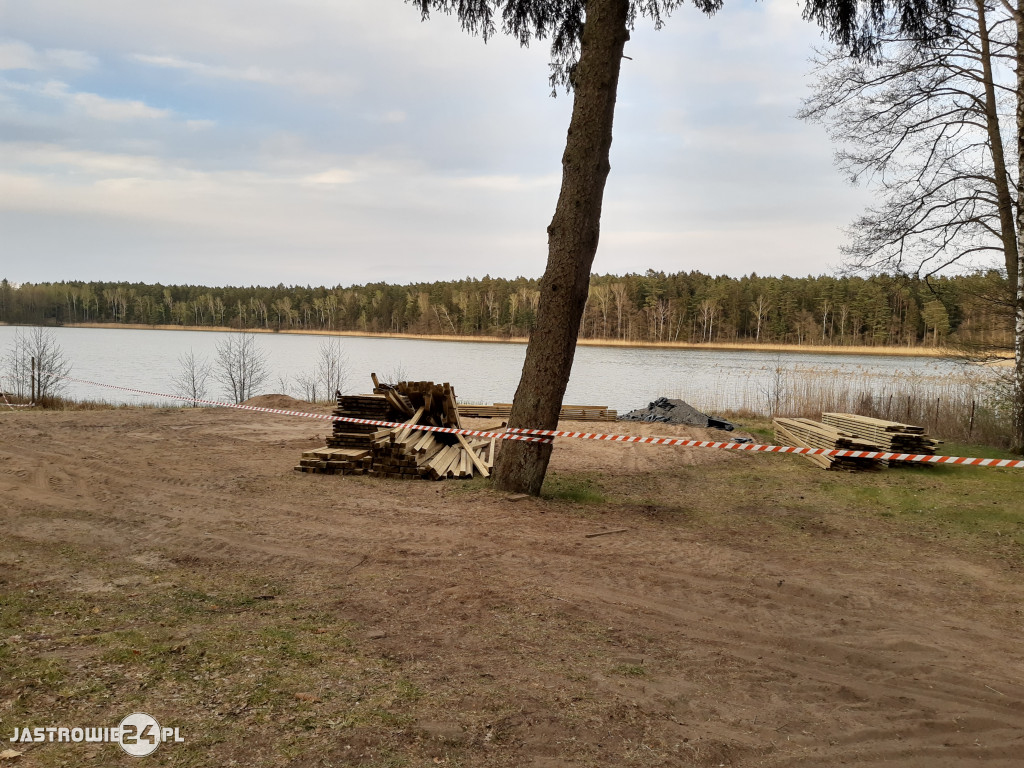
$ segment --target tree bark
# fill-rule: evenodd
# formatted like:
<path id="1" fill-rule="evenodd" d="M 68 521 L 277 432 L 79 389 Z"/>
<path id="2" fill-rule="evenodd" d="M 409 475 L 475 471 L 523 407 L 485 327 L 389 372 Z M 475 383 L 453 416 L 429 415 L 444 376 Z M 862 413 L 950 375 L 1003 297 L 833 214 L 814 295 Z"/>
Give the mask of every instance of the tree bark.
<path id="1" fill-rule="evenodd" d="M 559 198 L 548 232 L 549 255 L 546 270 L 541 281 L 537 320 L 529 341 L 521 379 L 514 398 L 508 426 L 555 429 L 572 366 L 581 321 L 589 289 L 591 269 L 598 245 L 604 188 L 610 168 L 609 158 L 617 88 L 624 45 L 629 37 L 627 23 L 630 0 L 588 0 L 579 61 L 573 74 L 574 104 L 563 159 L 563 175 Z M 553 446 L 506 440 L 495 462 L 494 485 L 497 489 L 539 495 Z"/>
<path id="2" fill-rule="evenodd" d="M 1003 246 L 1005 266 L 1011 290 L 1016 288 L 1019 262 L 1016 225 L 1013 214 L 1013 200 L 1010 193 L 1008 176 L 1002 141 L 993 73 L 991 47 L 985 0 L 975 0 L 981 54 L 982 76 L 985 98 L 985 121 L 993 163 L 993 171 L 1000 225 L 1000 234 Z"/>
<path id="3" fill-rule="evenodd" d="M 1024 230 L 1024 207 L 1021 203 L 1024 198 L 1024 153 L 1024 16 L 1019 2 L 1014 11 L 1016 30 L 1016 130 L 1018 161 L 1017 188 L 1017 245 L 1018 263 L 1015 299 L 1015 335 L 1014 339 L 1015 359 L 1012 411 L 1013 409 L 1013 451 L 1024 454 L 1024 269 L 1020 268 L 1024 259 L 1024 238 L 1019 236 Z"/>

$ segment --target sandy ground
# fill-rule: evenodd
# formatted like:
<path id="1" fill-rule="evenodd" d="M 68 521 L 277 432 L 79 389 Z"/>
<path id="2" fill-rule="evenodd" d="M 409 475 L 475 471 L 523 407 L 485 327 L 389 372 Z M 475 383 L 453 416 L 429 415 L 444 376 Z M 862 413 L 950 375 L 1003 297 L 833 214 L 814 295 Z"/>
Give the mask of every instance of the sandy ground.
<path id="1" fill-rule="evenodd" d="M 121 571 L 170 582 L 194 570 L 229 582 L 242 574 L 280 584 L 297 601 L 314 601 L 428 693 L 389 737 L 405 756 L 393 765 L 463 764 L 552 767 L 565 765 L 856 766 L 1019 766 L 1024 752 L 1024 647 L 1021 642 L 1023 584 L 1011 565 L 903 534 L 847 510 L 783 518 L 800 489 L 771 487 L 740 497 L 721 485 L 721 473 L 760 474 L 793 459 L 576 441 L 556 446 L 553 473 L 593 478 L 607 488 L 626 488 L 632 501 L 584 505 L 556 499 L 510 500 L 482 486 L 305 475 L 292 471 L 302 450 L 322 444 L 326 423 L 221 410 L 125 410 L 4 414 L 0 422 L 0 595 L 29 584 L 101 597 L 137 587 L 110 576 Z M 371 764 L 382 732 L 356 728 L 331 735 L 287 760 L 294 764 Z M 257 764 L 252 747 L 227 740 L 208 764 Z M 21 693 L 0 687 L 0 738 L 18 725 L 9 714 Z M 730 511 L 728 524 L 692 512 L 711 498 Z M 154 688 L 148 706 L 192 716 Z M 706 436 L 703 430 L 658 425 L 660 434 Z M 248 726 L 271 734 L 283 725 L 254 720 Z M 90 763 L 65 745 L 65 764 Z M 45 653 L 40 647 L 9 642 L 21 654 Z M 56 697 L 49 715 L 77 706 Z M 11 763 L 31 766 L 38 747 Z M 588 534 L 622 527 L 625 533 L 589 538 Z M 642 431 L 651 425 L 618 424 L 616 429 Z M 448 751 L 430 751 L 439 739 Z"/>

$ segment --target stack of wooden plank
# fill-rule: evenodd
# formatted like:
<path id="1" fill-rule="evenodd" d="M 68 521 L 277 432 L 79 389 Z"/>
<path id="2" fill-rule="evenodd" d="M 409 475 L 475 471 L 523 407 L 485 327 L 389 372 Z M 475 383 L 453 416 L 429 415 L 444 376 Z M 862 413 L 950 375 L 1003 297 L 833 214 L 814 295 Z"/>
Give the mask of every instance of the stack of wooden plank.
<path id="1" fill-rule="evenodd" d="M 371 453 L 369 449 L 335 448 L 327 446 L 320 448 L 303 452 L 299 465 L 294 468 L 302 472 L 329 474 L 365 474 L 368 470 Z"/>
<path id="2" fill-rule="evenodd" d="M 388 399 L 381 395 L 339 395 L 334 415 L 351 418 L 381 421 L 394 421 L 396 414 L 396 409 Z M 333 435 L 327 439 L 327 447 L 370 450 L 375 442 L 387 439 L 391 430 L 377 425 L 355 423 L 347 421 L 333 421 Z"/>
<path id="3" fill-rule="evenodd" d="M 885 452 L 926 455 L 934 455 L 936 446 L 942 443 L 928 436 L 922 426 L 911 425 L 852 414 L 844 413 L 824 413 L 821 418 L 824 423 L 864 440 L 868 440 L 877 445 Z M 888 461 L 890 465 L 905 465 L 910 462 Z"/>
<path id="4" fill-rule="evenodd" d="M 373 374 L 374 392 L 369 395 L 339 396 L 335 416 L 400 423 L 406 426 L 387 428 L 342 421 L 334 421 L 334 432 L 325 447 L 304 452 L 296 470 L 324 474 L 361 474 L 398 479 L 423 479 L 470 478 L 477 474 L 488 477 L 494 460 L 495 438 L 468 440 L 462 435 L 417 429 L 413 426 L 462 427 L 455 392 L 449 383 L 417 382 L 400 382 L 394 385 L 381 384 Z"/>
<path id="5" fill-rule="evenodd" d="M 776 440 L 779 445 L 812 448 L 875 452 L 880 450 L 878 445 L 826 424 L 808 419 L 798 418 L 777 418 L 772 421 L 776 434 Z M 859 470 L 876 468 L 879 463 L 877 459 L 856 457 L 814 455 L 802 454 L 805 458 L 818 466 L 827 469 Z"/>
<path id="6" fill-rule="evenodd" d="M 363 474 L 368 470 L 372 449 L 376 444 L 387 440 L 393 430 L 370 424 L 360 424 L 347 421 L 334 421 L 332 435 L 326 440 L 327 446 L 303 453 L 299 465 L 294 468 L 298 471 L 331 474 Z M 334 416 L 381 421 L 394 421 L 395 410 L 388 398 L 378 394 L 338 395 Z"/>
<path id="7" fill-rule="evenodd" d="M 419 478 L 437 480 L 448 478 L 470 479 L 476 473 L 488 478 L 493 463 L 495 438 L 470 440 L 460 435 L 455 435 L 455 442 L 448 442 L 453 435 L 413 430 L 414 439 L 403 441 L 396 438 L 395 442 L 383 444 L 374 449 L 373 466 L 368 475 L 401 479 Z"/>
<path id="8" fill-rule="evenodd" d="M 592 421 L 617 421 L 617 411 L 603 406 L 571 405 L 562 405 L 559 416 L 559 420 Z M 511 403 L 496 403 L 492 405 L 460 404 L 459 409 L 461 414 L 466 417 L 477 418 L 494 418 L 507 419 L 510 415 Z"/>
<path id="9" fill-rule="evenodd" d="M 388 399 L 397 412 L 407 417 L 412 416 L 418 407 L 424 407 L 423 421 L 414 422 L 436 426 L 461 428 L 460 413 L 454 390 L 449 383 L 437 384 L 428 381 L 410 382 L 400 382 L 396 384 L 381 384 L 375 374 L 371 374 L 375 386 L 373 391 Z"/>

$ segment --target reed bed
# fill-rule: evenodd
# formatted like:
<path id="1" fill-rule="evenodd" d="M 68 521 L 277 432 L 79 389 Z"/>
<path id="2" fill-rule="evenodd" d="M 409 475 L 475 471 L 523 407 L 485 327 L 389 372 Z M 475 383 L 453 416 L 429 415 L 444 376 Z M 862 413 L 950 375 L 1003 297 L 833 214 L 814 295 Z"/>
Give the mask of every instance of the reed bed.
<path id="1" fill-rule="evenodd" d="M 1008 377 L 1003 371 L 969 366 L 949 375 L 931 375 L 898 371 L 891 374 L 853 373 L 841 369 L 779 365 L 760 376 L 722 383 L 716 391 L 693 393 L 679 392 L 680 397 L 706 412 L 732 412 L 766 418 L 799 417 L 819 420 L 823 412 L 843 412 L 923 426 L 928 434 L 946 441 L 972 442 L 1007 448 L 1012 440 Z"/>

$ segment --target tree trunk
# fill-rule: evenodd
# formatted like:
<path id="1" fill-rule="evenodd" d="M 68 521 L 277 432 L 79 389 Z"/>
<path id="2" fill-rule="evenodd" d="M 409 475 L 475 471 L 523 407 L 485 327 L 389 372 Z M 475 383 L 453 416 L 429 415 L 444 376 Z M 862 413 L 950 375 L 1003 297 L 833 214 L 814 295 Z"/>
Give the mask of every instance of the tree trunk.
<path id="1" fill-rule="evenodd" d="M 1014 339 L 1015 359 L 1013 398 L 1013 451 L 1024 454 L 1024 269 L 1020 268 L 1024 255 L 1024 238 L 1017 237 L 1018 264 L 1015 299 L 1015 335 Z M 1024 205 L 1019 204 L 1024 198 L 1024 178 L 1021 174 L 1024 170 L 1024 15 L 1019 3 L 1014 12 L 1016 28 L 1016 120 L 1018 165 L 1017 184 L 1017 233 L 1024 232 Z"/>
<path id="2" fill-rule="evenodd" d="M 510 427 L 555 428 L 572 366 L 583 311 L 588 297 L 591 268 L 598 245 L 604 187 L 610 170 L 609 157 L 618 80 L 624 46 L 629 37 L 627 25 L 629 0 L 586 0 L 586 16 L 579 61 L 572 76 L 574 103 L 563 159 L 563 178 L 556 210 L 548 228 L 549 253 L 546 271 L 541 281 L 536 323 L 530 338 L 519 386 L 514 398 L 509 421 Z M 506 440 L 497 458 L 493 484 L 498 489 L 539 495 L 552 449 L 551 445 Z"/>
<path id="3" fill-rule="evenodd" d="M 993 163 L 993 171 L 1000 225 L 1000 234 L 1003 246 L 1005 266 L 1011 291 L 1016 288 L 1019 262 L 1016 223 L 1013 216 L 1013 201 L 1010 193 L 1008 176 L 1001 135 L 992 65 L 990 37 L 984 0 L 975 0 L 981 53 L 982 75 L 985 97 L 985 121 Z"/>

